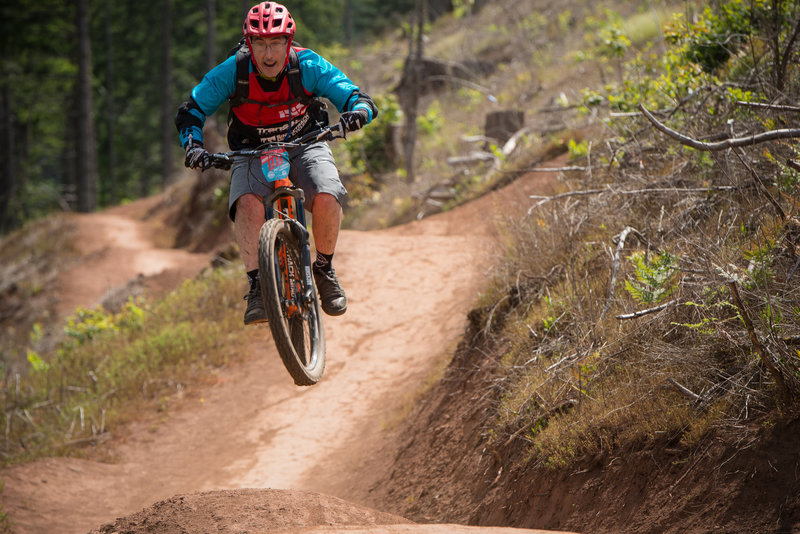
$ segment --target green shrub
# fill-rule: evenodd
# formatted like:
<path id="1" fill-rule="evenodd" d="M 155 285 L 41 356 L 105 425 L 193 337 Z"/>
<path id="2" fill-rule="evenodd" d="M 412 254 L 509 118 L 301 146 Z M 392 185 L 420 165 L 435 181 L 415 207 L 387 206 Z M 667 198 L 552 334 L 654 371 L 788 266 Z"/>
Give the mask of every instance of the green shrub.
<path id="1" fill-rule="evenodd" d="M 393 95 L 384 96 L 380 95 L 375 98 L 375 103 L 379 110 L 378 116 L 366 127 L 345 143 L 350 162 L 357 174 L 368 172 L 374 174 L 379 174 L 393 171 L 398 165 L 398 155 L 394 153 L 392 128 L 399 123 L 401 115 L 399 104 Z"/>
<path id="2" fill-rule="evenodd" d="M 28 350 L 29 371 L 26 376 L 2 376 L 4 385 L 0 393 L 3 422 L 7 437 L 0 450 L 4 464 L 51 454 L 73 454 L 79 451 L 77 446 L 96 441 L 116 424 L 129 418 L 141 405 L 174 392 L 238 353 L 237 332 L 240 328 L 238 317 L 240 278 L 230 271 L 216 270 L 186 282 L 161 300 L 130 302 L 117 314 L 98 309 L 80 309 L 68 321 L 64 329 L 66 337 L 54 350 L 42 354 L 32 349 Z M 31 338 L 34 344 L 39 336 L 35 331 Z"/>
<path id="3" fill-rule="evenodd" d="M 637 301 L 644 304 L 657 304 L 667 298 L 677 286 L 676 278 L 678 258 L 666 252 L 656 254 L 649 258 L 642 252 L 636 252 L 627 257 L 634 263 L 635 275 L 635 280 L 628 279 L 625 283 L 625 290 Z"/>

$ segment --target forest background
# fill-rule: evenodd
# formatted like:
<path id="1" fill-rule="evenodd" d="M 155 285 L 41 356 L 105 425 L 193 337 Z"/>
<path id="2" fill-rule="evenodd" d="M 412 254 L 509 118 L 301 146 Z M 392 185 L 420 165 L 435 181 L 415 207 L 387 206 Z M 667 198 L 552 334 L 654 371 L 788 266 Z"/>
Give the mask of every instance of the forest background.
<path id="1" fill-rule="evenodd" d="M 4 234 L 31 220 L 59 210 L 87 212 L 151 194 L 168 185 L 172 172 L 183 162 L 173 121 L 177 107 L 206 71 L 223 60 L 241 37 L 241 21 L 253 0 L 218 2 L 214 0 L 115 2 L 108 0 L 78 0 L 71 2 L 22 0 L 0 6 L 0 41 L 2 64 L 0 71 L 0 158 L 2 165 L 0 188 L 0 233 Z M 323 53 L 326 47 L 351 45 L 398 23 L 413 6 L 413 0 L 382 2 L 375 0 L 313 0 L 293 3 L 290 8 L 299 28 L 296 41 Z M 432 2 L 430 12 L 448 8 L 450 2 Z"/>

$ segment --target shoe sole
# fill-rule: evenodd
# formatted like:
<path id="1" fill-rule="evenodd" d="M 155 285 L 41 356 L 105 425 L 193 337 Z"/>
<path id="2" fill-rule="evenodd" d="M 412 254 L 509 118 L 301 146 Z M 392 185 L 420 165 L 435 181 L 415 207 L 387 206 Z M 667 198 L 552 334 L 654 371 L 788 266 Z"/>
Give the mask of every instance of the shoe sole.
<path id="1" fill-rule="evenodd" d="M 324 313 L 330 316 L 340 316 L 347 312 L 347 304 L 346 299 L 344 306 L 342 309 L 326 307 L 324 303 L 321 303 L 321 306 Z"/>
<path id="2" fill-rule="evenodd" d="M 346 313 L 347 309 L 348 308 L 345 308 L 341 310 L 325 310 L 323 307 L 323 310 L 326 315 L 333 316 L 340 316 Z"/>

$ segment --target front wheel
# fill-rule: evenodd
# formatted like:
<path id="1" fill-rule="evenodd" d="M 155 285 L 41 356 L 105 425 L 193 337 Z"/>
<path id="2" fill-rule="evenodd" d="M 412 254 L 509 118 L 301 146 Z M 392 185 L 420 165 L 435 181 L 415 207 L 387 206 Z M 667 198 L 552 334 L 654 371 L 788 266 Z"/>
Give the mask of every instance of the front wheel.
<path id="1" fill-rule="evenodd" d="M 262 295 L 273 339 L 284 364 L 297 385 L 305 386 L 316 384 L 322 377 L 325 365 L 325 346 L 320 304 L 313 282 L 306 288 L 303 262 L 300 245 L 290 225 L 298 223 L 288 220 L 270 219 L 261 227 L 258 246 L 260 279 Z"/>

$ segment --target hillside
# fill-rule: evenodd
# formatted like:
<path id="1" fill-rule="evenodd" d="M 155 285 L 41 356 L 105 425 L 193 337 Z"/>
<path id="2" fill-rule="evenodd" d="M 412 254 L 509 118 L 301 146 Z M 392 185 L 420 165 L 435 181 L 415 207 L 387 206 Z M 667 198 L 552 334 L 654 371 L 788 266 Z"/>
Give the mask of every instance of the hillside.
<path id="1" fill-rule="evenodd" d="M 190 176 L 162 195 L 91 216 L 49 219 L 3 243 L 5 266 L 3 321 L 24 325 L 13 332 L 24 369 L 27 331 L 36 320 L 53 327 L 77 304 L 119 306 L 129 294 L 157 297 L 149 309 L 179 319 L 175 330 L 143 341 L 168 348 L 173 337 L 203 341 L 185 369 L 144 380 L 133 417 L 112 419 L 113 410 L 92 413 L 71 405 L 70 439 L 79 419 L 83 437 L 55 456 L 4 468 L 2 508 L 18 531 L 133 532 L 197 530 L 384 531 L 473 531 L 464 525 L 598 532 L 794 532 L 800 528 L 798 415 L 800 411 L 800 177 L 796 143 L 800 6 L 790 1 L 774 10 L 736 0 L 714 15 L 689 4 L 597 5 L 527 1 L 459 4 L 458 12 L 431 23 L 424 48 L 434 68 L 421 96 L 415 182 L 399 171 L 369 174 L 343 144 L 333 146 L 352 196 L 336 266 L 352 302 L 344 318 L 325 318 L 330 362 L 323 382 L 309 390 L 292 387 L 263 329 L 240 328 L 238 257 L 219 214 L 225 175 Z M 340 60 L 373 95 L 401 87 L 407 35 L 399 31 Z M 6 456 L 23 459 L 46 432 L 38 414 L 61 410 L 49 399 L 23 404 L 6 373 L 8 431 L 26 427 L 27 433 L 5 443 Z M 510 144 L 481 135 L 488 112 L 524 111 L 524 124 Z M 767 143 L 753 139 L 763 131 L 778 131 Z M 686 16 L 665 29 L 664 22 L 682 10 Z M 46 239 L 54 226 L 65 229 L 60 239 Z M 181 319 L 195 305 L 202 316 Z M 32 369 L 46 364 L 27 353 Z M 655 111 L 650 121 L 638 106 Z"/>

